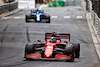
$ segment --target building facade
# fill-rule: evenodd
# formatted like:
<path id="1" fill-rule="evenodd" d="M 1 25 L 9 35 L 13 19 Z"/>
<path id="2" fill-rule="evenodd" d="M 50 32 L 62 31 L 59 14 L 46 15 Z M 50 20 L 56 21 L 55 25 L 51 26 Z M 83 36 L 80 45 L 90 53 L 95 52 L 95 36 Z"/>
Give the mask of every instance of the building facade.
<path id="1" fill-rule="evenodd" d="M 4 0 L 0 0 L 0 5 L 4 4 Z"/>

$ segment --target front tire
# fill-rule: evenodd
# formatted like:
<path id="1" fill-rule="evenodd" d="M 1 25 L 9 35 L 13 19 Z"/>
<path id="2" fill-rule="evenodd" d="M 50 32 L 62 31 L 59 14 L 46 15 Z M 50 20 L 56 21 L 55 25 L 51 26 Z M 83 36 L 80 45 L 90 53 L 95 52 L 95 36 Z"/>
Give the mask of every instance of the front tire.
<path id="1" fill-rule="evenodd" d="M 71 45 L 74 45 L 75 49 L 75 58 L 79 58 L 80 56 L 80 44 L 78 43 L 74 43 Z"/>
<path id="2" fill-rule="evenodd" d="M 50 17 L 49 15 L 48 20 L 46 23 L 50 23 Z"/>
<path id="3" fill-rule="evenodd" d="M 35 44 L 29 43 L 27 45 L 26 43 L 25 50 L 25 55 L 28 54 L 34 53 L 35 52 L 34 45 Z M 25 58 L 26 58 L 26 57 L 25 56 Z"/>
<path id="4" fill-rule="evenodd" d="M 28 15 L 25 16 L 25 21 L 27 22 L 31 22 L 29 20 L 31 15 L 26 14 Z"/>
<path id="5" fill-rule="evenodd" d="M 71 56 L 71 60 L 67 60 L 65 61 L 69 61 L 73 62 L 75 58 L 74 55 L 74 46 L 72 45 L 66 45 L 65 50 L 65 54 L 69 56 Z"/>
<path id="6" fill-rule="evenodd" d="M 30 22 L 28 20 L 28 16 L 26 14 L 25 21 L 28 22 Z"/>

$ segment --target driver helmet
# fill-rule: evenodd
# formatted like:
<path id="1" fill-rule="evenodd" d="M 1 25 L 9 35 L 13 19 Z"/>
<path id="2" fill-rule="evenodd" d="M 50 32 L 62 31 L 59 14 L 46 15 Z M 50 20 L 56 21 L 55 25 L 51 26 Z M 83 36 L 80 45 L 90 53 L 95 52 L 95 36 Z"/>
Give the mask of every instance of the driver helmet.
<path id="1" fill-rule="evenodd" d="M 51 37 L 51 38 L 50 42 L 55 43 L 56 43 L 56 41 L 55 37 Z"/>

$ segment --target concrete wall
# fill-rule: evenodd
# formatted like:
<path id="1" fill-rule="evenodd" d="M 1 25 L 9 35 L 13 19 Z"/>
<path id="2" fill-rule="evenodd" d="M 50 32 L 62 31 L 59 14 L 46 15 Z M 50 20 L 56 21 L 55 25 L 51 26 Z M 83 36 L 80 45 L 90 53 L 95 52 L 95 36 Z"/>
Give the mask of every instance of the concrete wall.
<path id="1" fill-rule="evenodd" d="M 18 2 L 11 2 L 13 3 L 9 3 L 2 5 L 0 5 L 0 14 L 11 11 L 17 8 L 18 8 Z"/>

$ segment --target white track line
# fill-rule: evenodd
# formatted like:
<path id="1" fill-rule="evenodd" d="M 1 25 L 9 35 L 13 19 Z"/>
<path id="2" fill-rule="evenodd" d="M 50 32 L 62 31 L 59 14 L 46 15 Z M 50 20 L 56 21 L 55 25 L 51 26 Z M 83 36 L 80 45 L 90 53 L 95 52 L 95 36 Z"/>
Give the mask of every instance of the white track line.
<path id="1" fill-rule="evenodd" d="M 2 19 L 25 19 L 24 15 L 23 17 L 2 17 Z"/>
<path id="2" fill-rule="evenodd" d="M 2 19 L 8 19 L 10 17 L 2 17 Z"/>
<path id="3" fill-rule="evenodd" d="M 14 17 L 14 19 L 20 19 L 22 17 Z"/>
<path id="4" fill-rule="evenodd" d="M 84 17 L 81 16 L 76 16 L 76 19 L 80 19 Z"/>
<path id="5" fill-rule="evenodd" d="M 58 16 L 51 16 L 51 18 L 58 18 Z"/>
<path id="6" fill-rule="evenodd" d="M 12 19 L 12 17 L 2 17 L 2 19 Z"/>
<path id="7" fill-rule="evenodd" d="M 64 16 L 64 18 L 70 18 L 70 16 Z"/>

